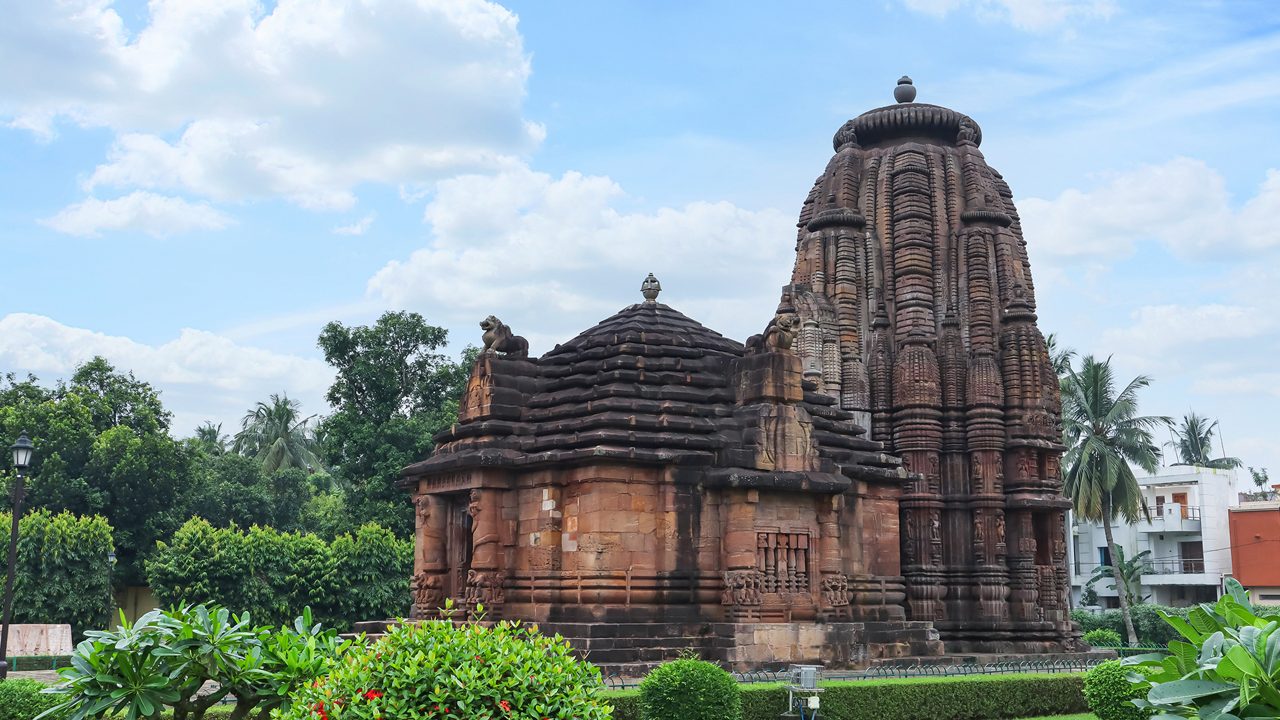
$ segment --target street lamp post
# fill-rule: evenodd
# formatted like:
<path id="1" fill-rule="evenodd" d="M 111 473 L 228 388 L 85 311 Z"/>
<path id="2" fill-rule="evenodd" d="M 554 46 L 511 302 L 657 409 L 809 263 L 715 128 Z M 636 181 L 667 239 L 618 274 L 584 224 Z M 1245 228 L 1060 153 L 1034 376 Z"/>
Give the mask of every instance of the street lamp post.
<path id="1" fill-rule="evenodd" d="M 12 493 L 12 518 L 5 587 L 3 617 L 0 623 L 0 681 L 8 677 L 8 638 L 13 602 L 14 585 L 16 574 L 16 556 L 19 533 L 19 523 L 24 495 L 25 473 L 30 466 L 34 451 L 34 447 L 24 431 L 11 447 L 16 474 L 16 478 Z"/>

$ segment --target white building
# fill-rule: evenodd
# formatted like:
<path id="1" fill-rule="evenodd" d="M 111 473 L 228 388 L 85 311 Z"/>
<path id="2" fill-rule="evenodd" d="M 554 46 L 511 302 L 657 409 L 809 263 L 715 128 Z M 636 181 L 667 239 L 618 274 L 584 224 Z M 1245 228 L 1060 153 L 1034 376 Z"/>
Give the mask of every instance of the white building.
<path id="1" fill-rule="evenodd" d="M 1151 511 L 1150 522 L 1144 519 L 1134 524 L 1112 522 L 1113 537 L 1129 559 L 1146 550 L 1150 551 L 1142 577 L 1142 595 L 1150 595 L 1149 602 L 1172 606 L 1182 606 L 1217 599 L 1225 577 L 1232 575 L 1228 508 L 1238 505 L 1237 477 L 1234 471 L 1184 466 L 1163 468 L 1157 475 L 1137 479 Z M 1073 517 L 1072 540 L 1068 549 L 1068 561 L 1072 574 L 1073 605 L 1080 606 L 1082 592 L 1097 566 L 1111 563 L 1102 524 L 1075 521 Z M 1117 595 L 1107 578 L 1093 584 L 1103 607 L 1118 607 Z"/>

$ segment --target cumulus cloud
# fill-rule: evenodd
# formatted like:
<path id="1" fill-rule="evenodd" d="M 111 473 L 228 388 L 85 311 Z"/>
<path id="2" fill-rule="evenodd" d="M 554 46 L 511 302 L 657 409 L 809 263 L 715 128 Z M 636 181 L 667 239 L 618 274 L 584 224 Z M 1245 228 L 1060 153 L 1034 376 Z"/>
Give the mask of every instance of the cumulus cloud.
<path id="1" fill-rule="evenodd" d="M 389 263 L 368 282 L 369 294 L 392 305 L 420 309 L 460 322 L 495 312 L 520 332 L 532 326 L 550 339 L 584 327 L 639 299 L 639 284 L 648 272 L 654 272 L 666 288 L 661 298 L 716 329 L 741 338 L 764 324 L 777 301 L 777 291 L 787 279 L 793 250 L 794 222 L 775 210 L 748 211 L 726 202 L 700 202 L 648 212 L 626 212 L 618 208 L 629 199 L 612 179 L 569 172 L 557 178 L 522 167 L 494 175 L 470 175 L 441 182 L 424 214 L 433 231 L 430 244 L 405 259 Z"/>
<path id="2" fill-rule="evenodd" d="M 376 218 L 376 213 L 370 213 L 354 223 L 335 227 L 332 231 L 334 234 L 358 236 L 365 234 L 372 225 Z"/>
<path id="3" fill-rule="evenodd" d="M 118 133 L 107 158 L 87 178 L 88 189 L 108 187 L 178 190 L 217 200 L 279 196 L 305 207 L 339 209 L 354 205 L 353 187 L 364 182 L 396 184 L 427 181 L 462 172 L 490 171 L 508 166 L 541 142 L 544 130 L 521 116 L 529 65 L 513 13 L 484 0 L 333 0 L 329 2 L 282 0 L 266 11 L 257 0 L 154 0 L 144 27 L 131 35 L 109 1 L 71 0 L 56 3 L 19 3 L 0 28 L 0 121 L 51 136 L 58 120 L 110 128 Z"/>
<path id="4" fill-rule="evenodd" d="M 232 223 L 231 218 L 206 204 L 189 202 L 181 198 L 161 195 L 143 191 L 136 191 L 128 195 L 110 200 L 90 198 L 65 208 L 55 215 L 40 222 L 60 232 L 85 237 L 98 237 L 103 230 L 143 232 L 154 237 L 164 237 L 199 230 L 221 229 Z"/>
<path id="5" fill-rule="evenodd" d="M 1005 22 L 1019 29 L 1030 31 L 1043 31 L 1059 27 L 1071 21 L 1109 18 L 1115 9 L 1113 3 L 1108 0 L 903 0 L 903 4 L 911 10 L 938 18 L 944 17 L 954 11 L 967 9 L 974 11 L 981 19 Z"/>
<path id="6" fill-rule="evenodd" d="M 1280 171 L 1270 170 L 1256 194 L 1236 210 L 1221 174 L 1200 160 L 1180 157 L 1159 165 L 1146 165 L 1130 172 L 1111 174 L 1102 185 L 1086 191 L 1070 188 L 1051 200 L 1031 198 L 1017 202 L 1031 250 L 1061 260 L 1115 259 L 1132 253 L 1137 241 L 1154 240 L 1181 257 L 1197 257 L 1210 253 L 1232 254 L 1280 246 Z"/>
<path id="7" fill-rule="evenodd" d="M 128 338 L 65 325 L 43 315 L 13 313 L 0 318 L 0 367 L 35 374 L 45 381 L 68 377 L 77 365 L 99 354 L 123 370 L 130 370 L 162 391 L 166 406 L 175 413 L 174 429 L 179 434 L 188 433 L 203 420 L 212 419 L 232 428 L 251 405 L 274 392 L 286 392 L 300 400 L 308 413 L 325 410 L 323 396 L 334 374 L 322 360 L 272 352 L 240 344 L 207 331 L 184 329 L 173 340 L 153 346 Z"/>

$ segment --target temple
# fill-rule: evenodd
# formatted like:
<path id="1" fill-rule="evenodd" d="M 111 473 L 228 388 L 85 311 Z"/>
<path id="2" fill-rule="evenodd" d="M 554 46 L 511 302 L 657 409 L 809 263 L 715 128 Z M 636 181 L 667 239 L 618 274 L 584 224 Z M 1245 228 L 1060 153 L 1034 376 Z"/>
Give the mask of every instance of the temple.
<path id="1" fill-rule="evenodd" d="M 960 653 L 1059 652 L 1077 647 L 1068 615 L 1058 387 L 1036 319 L 1029 264 L 1010 190 L 979 152 L 981 132 L 975 121 L 953 110 L 914 102 L 915 88 L 903 77 L 892 104 L 849 120 L 834 136 L 835 153 L 801 208 L 794 270 L 773 319 L 744 345 L 722 336 L 657 300 L 661 285 L 651 274 L 640 286 L 644 298 L 538 358 L 528 357 L 528 344 L 492 315 L 483 322 L 485 347 L 472 372 L 456 424 L 439 436 L 433 456 L 403 470 L 417 507 L 413 615 L 429 617 L 449 598 L 468 610 L 483 604 L 486 617 L 531 620 L 566 636 L 596 662 L 625 671 L 671 657 L 685 646 L 739 667 L 803 661 L 857 665 L 882 659 Z"/>

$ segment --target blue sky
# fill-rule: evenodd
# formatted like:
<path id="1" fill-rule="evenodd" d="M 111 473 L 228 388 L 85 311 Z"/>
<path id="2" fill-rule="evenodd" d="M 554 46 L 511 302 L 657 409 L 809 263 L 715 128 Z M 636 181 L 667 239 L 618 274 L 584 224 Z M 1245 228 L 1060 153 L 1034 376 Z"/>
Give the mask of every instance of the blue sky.
<path id="1" fill-rule="evenodd" d="M 851 3 L 632 2 L 330 1 L 163 0 L 147 3 L 79 0 L 63 3 L 8 3 L 0 48 L 0 236 L 5 272 L 0 288 L 0 369 L 64 378 L 84 358 L 99 353 L 161 387 L 182 435 L 207 418 L 233 428 L 252 402 L 283 389 L 320 413 L 330 374 L 313 344 L 324 322 L 366 323 L 386 309 L 411 309 L 450 329 L 455 351 L 479 340 L 478 320 L 495 313 L 544 351 L 637 298 L 639 281 L 651 270 L 664 281 L 664 301 L 740 340 L 765 324 L 791 268 L 795 213 L 830 154 L 830 136 L 845 119 L 889 102 L 897 76 L 911 74 L 923 101 L 957 108 L 983 125 L 983 153 L 1013 187 L 1032 255 L 1042 326 L 1082 352 L 1114 356 L 1122 373 L 1154 376 L 1143 410 L 1176 417 L 1190 409 L 1221 419 L 1227 452 L 1280 471 L 1277 285 L 1280 274 L 1280 6 L 1272 2 L 1127 2 L 1099 0 L 915 0 Z"/>

